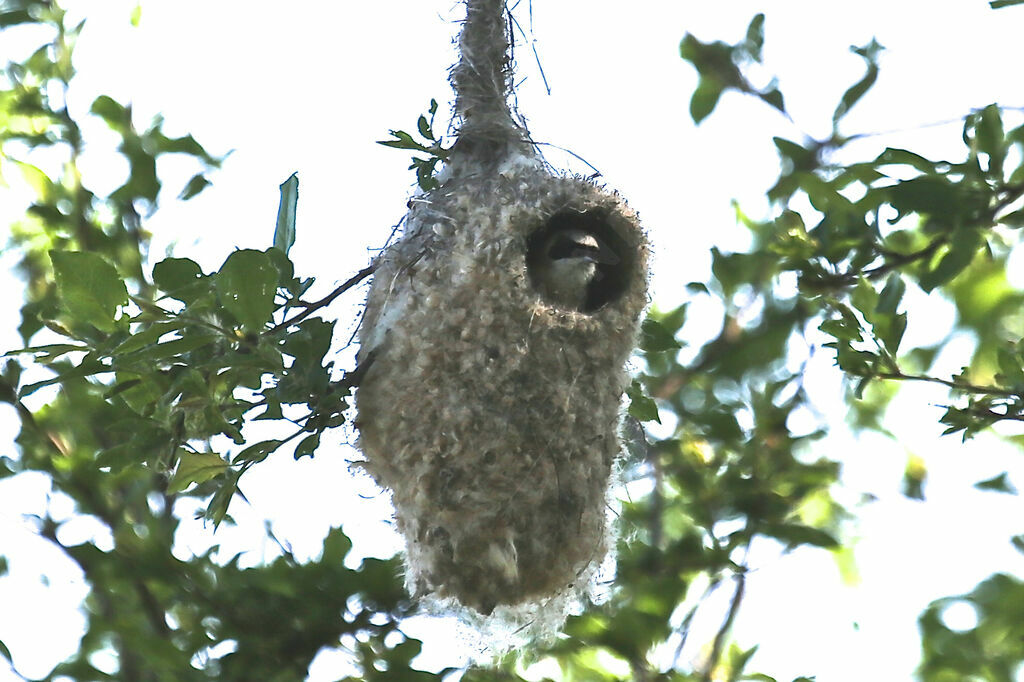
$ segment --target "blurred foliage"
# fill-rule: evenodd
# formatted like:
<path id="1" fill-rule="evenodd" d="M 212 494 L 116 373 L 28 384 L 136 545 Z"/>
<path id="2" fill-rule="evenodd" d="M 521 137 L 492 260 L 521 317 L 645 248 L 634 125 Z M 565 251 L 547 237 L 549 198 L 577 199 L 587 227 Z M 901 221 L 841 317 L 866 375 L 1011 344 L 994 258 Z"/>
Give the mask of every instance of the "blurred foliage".
<path id="1" fill-rule="evenodd" d="M 1024 583 L 1018 578 L 1003 574 L 996 574 L 982 582 L 970 594 L 939 600 L 930 605 L 920 618 L 923 647 L 923 655 L 919 674 L 923 682 L 950 682 L 971 679 L 991 680 L 995 682 L 1013 682 L 1019 679 L 1019 672 L 1024 661 L 1024 619 L 1020 618 L 1024 610 Z M 965 607 L 967 614 L 960 614 L 973 622 L 965 627 L 947 625 L 948 611 L 955 606 Z"/>
<path id="2" fill-rule="evenodd" d="M 272 248 L 236 250 L 212 273 L 185 257 L 151 262 L 144 222 L 167 196 L 156 163 L 165 153 L 187 156 L 196 172 L 176 194 L 183 201 L 202 191 L 222 161 L 190 136 L 169 138 L 158 119 L 140 127 L 130 106 L 100 95 L 85 115 L 100 118 L 116 133 L 128 171 L 124 184 L 103 198 L 90 191 L 77 166 L 84 143 L 80 122 L 64 103 L 74 72 L 72 54 L 83 25 L 67 26 L 64 11 L 52 0 L 0 1 L 0 27 L 11 31 L 27 23 L 48 29 L 49 39 L 23 61 L 6 65 L 0 89 L 0 169 L 22 176 L 33 198 L 10 236 L 26 286 L 20 333 L 26 347 L 9 352 L 0 377 L 0 400 L 13 405 L 21 422 L 17 455 L 0 457 L 0 478 L 38 472 L 110 531 L 111 543 L 64 544 L 50 512 L 35 521 L 39 533 L 80 567 L 90 588 L 80 650 L 44 679 L 86 680 L 301 680 L 320 649 L 344 650 L 358 680 L 518 680 L 531 664 L 544 663 L 564 680 L 775 680 L 747 670 L 756 650 L 731 639 L 731 628 L 743 604 L 754 545 L 785 553 L 799 547 L 819 548 L 847 561 L 846 512 L 831 494 L 840 468 L 816 445 L 827 429 L 804 387 L 805 365 L 815 349 L 827 348 L 848 380 L 852 427 L 882 430 L 881 418 L 900 381 L 927 381 L 949 388 L 946 431 L 969 437 L 1000 421 L 1024 421 L 1022 293 L 1009 284 L 1005 268 L 1024 221 L 1024 127 L 1007 126 L 996 104 L 972 111 L 964 118 L 962 158 L 936 161 L 898 147 L 840 163 L 863 136 L 842 132 L 842 122 L 877 80 L 881 47 L 875 42 L 854 49 L 866 71 L 837 101 L 827 140 L 774 138 L 781 161 L 771 219 L 756 220 L 736 211 L 751 240 L 746 253 L 713 252 L 710 281 L 685 283 L 686 301 L 672 310 L 652 310 L 641 331 L 640 365 L 628 392 L 624 478 L 633 497 L 623 505 L 616 580 L 607 601 L 569 619 L 558 639 L 477 668 L 426 673 L 415 666 L 421 643 L 402 634 L 401 620 L 416 611 L 403 592 L 397 560 L 365 560 L 355 569 L 343 565 L 351 543 L 337 528 L 326 536 L 320 557 L 301 562 L 282 546 L 279 558 L 243 569 L 235 559 L 215 561 L 216 549 L 179 559 L 170 551 L 181 522 L 178 500 L 196 500 L 212 526 L 228 522 L 241 476 L 279 450 L 313 457 L 325 431 L 341 425 L 359 372 L 336 373 L 329 358 L 335 324 L 319 315 L 324 307 L 370 274 L 370 265 L 321 300 L 305 300 L 313 280 L 296 275 L 287 252 L 296 239 L 297 177 L 285 181 Z M 1012 577 L 997 574 L 966 595 L 938 601 L 921 616 L 923 680 L 1009 680 L 1021 659 L 1022 586 Z M 787 115 L 776 79 L 756 85 L 749 69 L 762 62 L 765 17 L 757 15 L 738 44 L 683 38 L 680 55 L 699 72 L 690 112 L 697 123 L 712 114 L 726 90 L 745 92 Z M 946 340 L 930 347 L 905 348 L 904 331 L 914 322 L 910 296 L 927 292 L 946 297 L 958 313 L 955 333 L 969 332 L 976 341 L 970 361 L 953 377 L 929 373 Z M 420 187 L 429 188 L 445 152 L 433 130 L 436 101 L 416 125 L 423 144 L 401 130 L 383 144 L 428 155 L 413 160 Z M 682 657 L 698 611 L 723 590 L 729 604 L 697 661 Z M 698 299 L 718 306 L 721 326 L 707 340 L 685 343 L 689 309 Z M 973 607 L 977 624 L 965 630 L 948 627 L 943 614 L 953 601 Z M 923 498 L 927 462 L 911 456 L 905 481 L 907 495 Z M 257 419 L 279 424 L 280 437 L 250 443 L 246 426 Z M 978 483 L 977 488 L 1017 494 L 1006 474 Z M 98 653 L 114 658 L 116 671 L 100 670 Z M 0 658 L 17 657 L 0 641 Z"/>

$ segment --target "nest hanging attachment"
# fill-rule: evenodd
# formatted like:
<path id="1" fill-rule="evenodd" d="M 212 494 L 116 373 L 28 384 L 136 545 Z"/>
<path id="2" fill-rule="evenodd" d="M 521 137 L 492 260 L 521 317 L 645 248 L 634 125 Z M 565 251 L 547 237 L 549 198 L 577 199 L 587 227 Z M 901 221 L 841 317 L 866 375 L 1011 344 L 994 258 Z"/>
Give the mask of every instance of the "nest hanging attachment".
<path id="1" fill-rule="evenodd" d="M 620 197 L 579 178 L 553 174 L 538 157 L 525 126 L 515 120 L 508 104 L 511 79 L 505 4 L 500 0 L 467 0 L 467 17 L 459 41 L 460 59 L 451 72 L 460 127 L 441 186 L 414 199 L 403 236 L 379 256 L 360 331 L 360 363 L 370 363 L 356 395 L 360 440 L 366 467 L 380 485 L 392 490 L 397 524 L 407 543 L 407 586 L 414 595 L 450 599 L 486 615 L 499 605 L 523 608 L 584 591 L 609 550 L 608 490 L 614 462 L 620 451 L 621 397 L 627 381 L 624 365 L 633 349 L 647 294 L 648 247 L 636 215 Z"/>

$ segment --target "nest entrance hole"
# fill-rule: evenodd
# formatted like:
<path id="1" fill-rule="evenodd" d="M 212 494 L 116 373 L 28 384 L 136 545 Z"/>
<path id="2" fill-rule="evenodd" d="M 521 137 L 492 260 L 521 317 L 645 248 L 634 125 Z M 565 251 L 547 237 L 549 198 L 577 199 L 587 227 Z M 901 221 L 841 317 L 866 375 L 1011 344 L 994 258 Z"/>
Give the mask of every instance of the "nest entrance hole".
<path id="1" fill-rule="evenodd" d="M 626 291 L 636 259 L 634 248 L 624 239 L 613 225 L 608 210 L 592 210 L 580 211 L 568 208 L 554 214 L 528 236 L 526 254 L 527 275 L 534 289 L 541 291 L 541 271 L 550 255 L 546 250 L 552 239 L 560 233 L 577 231 L 593 236 L 600 246 L 601 254 L 598 258 L 595 275 L 587 286 L 585 298 L 577 310 L 584 313 L 591 313 L 620 298 Z"/>

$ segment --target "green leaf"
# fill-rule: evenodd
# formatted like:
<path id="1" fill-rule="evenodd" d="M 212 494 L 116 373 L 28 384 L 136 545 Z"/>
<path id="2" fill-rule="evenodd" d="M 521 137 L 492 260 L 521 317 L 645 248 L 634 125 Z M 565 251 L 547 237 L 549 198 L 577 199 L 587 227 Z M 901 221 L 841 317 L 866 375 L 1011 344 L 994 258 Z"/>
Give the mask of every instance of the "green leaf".
<path id="1" fill-rule="evenodd" d="M 852 51 L 861 56 L 867 61 L 867 72 L 862 79 L 846 90 L 837 106 L 833 116 L 833 125 L 843 118 L 876 82 L 879 70 L 877 62 L 877 54 L 883 49 L 874 39 L 868 45 L 861 48 L 851 48 Z"/>
<path id="2" fill-rule="evenodd" d="M 128 293 L 124 283 L 113 266 L 94 253 L 86 252 L 50 251 L 56 279 L 58 296 L 61 306 L 73 320 L 90 324 L 102 331 L 109 332 L 115 330 L 115 317 L 118 307 L 127 303 Z"/>
<path id="3" fill-rule="evenodd" d="M 1024 534 L 1019 535 L 1011 536 L 1011 543 L 1019 552 L 1024 553 Z"/>
<path id="4" fill-rule="evenodd" d="M 873 328 L 888 352 L 894 356 L 896 356 L 907 326 L 907 312 L 892 315 L 888 315 L 881 319 L 877 320 L 873 323 Z"/>
<path id="5" fill-rule="evenodd" d="M 977 117 L 976 132 L 977 150 L 989 156 L 989 169 L 991 174 L 1001 177 L 1003 162 L 1006 156 L 1007 146 L 1000 110 L 997 105 L 993 104 L 984 108 Z"/>
<path id="6" fill-rule="evenodd" d="M 273 246 L 287 254 L 295 241 L 296 231 L 296 216 L 299 186 L 298 173 L 294 173 L 280 185 L 280 199 L 276 225 L 273 242 Z"/>
<path id="7" fill-rule="evenodd" d="M 45 345 L 27 347 L 5 352 L 0 357 L 5 357 L 28 353 L 34 354 L 36 361 L 44 363 L 51 362 L 69 352 L 84 351 L 88 351 L 90 347 L 87 345 L 71 344 L 43 344 Z"/>
<path id="8" fill-rule="evenodd" d="M 281 440 L 272 439 L 260 442 L 245 448 L 236 455 L 233 459 L 233 464 L 254 464 L 262 461 L 281 445 Z"/>
<path id="9" fill-rule="evenodd" d="M 130 124 L 130 115 L 126 107 L 107 95 L 101 95 L 95 99 L 90 109 L 91 113 L 99 116 L 114 130 L 120 132 L 126 132 Z"/>
<path id="10" fill-rule="evenodd" d="M 999 223 L 1013 229 L 1018 229 L 1024 227 L 1024 209 L 1020 209 L 1003 215 L 999 218 Z"/>
<path id="11" fill-rule="evenodd" d="M 0 28 L 4 28 L 23 23 L 34 23 L 38 21 L 28 10 L 19 9 L 11 11 L 0 11 Z"/>
<path id="12" fill-rule="evenodd" d="M 923 173 L 930 174 L 936 172 L 936 163 L 920 155 L 905 149 L 893 148 L 887 148 L 876 158 L 875 163 L 879 165 L 907 165 Z"/>
<path id="13" fill-rule="evenodd" d="M 712 113 L 723 91 L 723 87 L 715 80 L 702 76 L 699 80 L 690 102 L 690 114 L 695 124 L 699 124 Z"/>
<path id="14" fill-rule="evenodd" d="M 765 535 L 776 538 L 791 548 L 805 544 L 825 548 L 834 548 L 839 546 L 839 542 L 829 533 L 823 530 L 797 523 L 777 523 L 775 524 L 765 524 L 758 526 L 758 531 Z"/>
<path id="15" fill-rule="evenodd" d="M 10 662 L 12 659 L 12 655 L 8 647 L 4 643 L 3 641 L 0 641 L 0 656 L 1 656 Z"/>
<path id="16" fill-rule="evenodd" d="M 970 265 L 983 241 L 983 237 L 979 230 L 971 229 L 962 229 L 955 232 L 953 238 L 946 252 L 933 269 L 926 272 L 920 277 L 919 284 L 924 291 L 929 292 L 951 280 Z"/>
<path id="17" fill-rule="evenodd" d="M 197 349 L 215 342 L 219 337 L 212 333 L 194 332 L 179 338 L 173 339 L 152 346 L 144 347 L 128 356 L 124 359 L 136 363 L 143 361 L 150 362 L 183 355 Z"/>
<path id="18" fill-rule="evenodd" d="M 312 457 L 315 453 L 316 448 L 319 447 L 320 441 L 320 433 L 318 432 L 305 437 L 297 446 L 294 453 L 294 459 L 297 460 L 305 456 Z"/>
<path id="19" fill-rule="evenodd" d="M 762 13 L 758 13 L 752 19 L 748 26 L 744 44 L 745 50 L 752 59 L 758 62 L 761 62 L 761 55 L 764 42 L 764 31 L 765 15 Z"/>
<path id="20" fill-rule="evenodd" d="M 249 249 L 234 251 L 215 275 L 215 284 L 219 299 L 224 307 L 236 318 L 245 331 L 258 332 L 268 322 L 275 307 L 274 300 L 278 279 L 278 271 L 266 253 Z"/>
<path id="21" fill-rule="evenodd" d="M 223 521 L 226 516 L 231 501 L 237 489 L 238 476 L 241 472 L 236 472 L 235 475 L 231 476 L 214 494 L 210 501 L 204 514 L 204 518 L 213 522 L 215 529 Z"/>
<path id="22" fill-rule="evenodd" d="M 1017 494 L 1017 490 L 1010 481 L 1006 472 L 1004 472 L 995 477 L 975 483 L 974 487 L 978 489 L 1005 493 L 1010 494 Z"/>
<path id="23" fill-rule="evenodd" d="M 348 554 L 352 547 L 352 541 L 346 536 L 341 528 L 332 528 L 324 539 L 322 553 L 319 561 L 324 565 L 342 565 L 345 558 Z"/>
<path id="24" fill-rule="evenodd" d="M 808 149 L 796 143 L 781 137 L 773 137 L 773 141 L 782 158 L 792 163 L 792 170 L 803 171 L 809 171 L 818 167 L 818 152 L 813 149 Z"/>
<path id="25" fill-rule="evenodd" d="M 280 401 L 272 399 L 268 397 L 265 411 L 253 418 L 254 421 L 261 420 L 276 420 L 283 419 L 284 417 Z"/>
<path id="26" fill-rule="evenodd" d="M 419 133 L 425 138 L 429 140 L 433 140 L 433 136 L 429 122 L 424 115 L 421 115 L 418 120 L 417 124 Z"/>
<path id="27" fill-rule="evenodd" d="M 758 94 L 759 98 L 781 112 L 786 113 L 783 95 L 778 88 L 772 87 Z"/>
<path id="28" fill-rule="evenodd" d="M 862 340 L 862 332 L 859 323 L 854 319 L 849 319 L 845 317 L 837 319 L 829 319 L 822 322 L 817 329 L 835 338 L 854 342 Z"/>
<path id="29" fill-rule="evenodd" d="M 431 152 L 428 147 L 418 142 L 409 134 L 404 131 L 398 130 L 399 131 L 392 130 L 388 132 L 397 139 L 392 140 L 378 141 L 376 143 L 386 146 L 399 149 L 418 151 L 425 152 Z"/>
<path id="30" fill-rule="evenodd" d="M 906 285 L 899 273 L 894 272 L 888 277 L 885 285 L 879 295 L 875 310 L 878 313 L 890 315 L 896 313 L 906 289 Z"/>
<path id="31" fill-rule="evenodd" d="M 990 0 L 989 4 L 991 9 L 999 9 L 1016 5 L 1024 4 L 1024 0 Z"/>
<path id="32" fill-rule="evenodd" d="M 630 387 L 625 391 L 630 400 L 630 404 L 627 411 L 629 415 L 642 422 L 647 421 L 654 421 L 661 424 L 657 404 L 653 399 L 644 394 L 642 387 L 638 380 L 633 380 Z"/>
<path id="33" fill-rule="evenodd" d="M 111 367 L 97 359 L 94 354 L 90 354 L 77 365 L 55 377 L 22 386 L 19 390 L 18 396 L 23 398 L 46 386 L 66 382 L 71 379 L 79 378 L 110 371 Z"/>
<path id="34" fill-rule="evenodd" d="M 56 187 L 54 183 L 46 173 L 35 165 L 20 161 L 15 161 L 16 165 L 19 169 L 25 182 L 30 186 L 40 201 L 51 201 L 54 197 L 56 193 Z"/>
<path id="35" fill-rule="evenodd" d="M 950 181 L 944 177 L 929 175 L 902 181 L 889 188 L 889 202 L 902 216 L 911 213 L 921 213 L 937 216 L 945 216 L 958 213 L 960 199 Z"/>
<path id="36" fill-rule="evenodd" d="M 226 471 L 229 466 L 218 453 L 199 453 L 181 452 L 176 470 L 168 484 L 168 493 L 173 494 L 181 492 L 194 483 L 200 484 L 210 480 Z"/>
<path id="37" fill-rule="evenodd" d="M 642 322 L 641 330 L 640 345 L 641 349 L 647 352 L 653 352 L 666 351 L 680 349 L 681 345 L 676 339 L 671 331 L 666 328 L 656 320 L 649 317 Z"/>
<path id="38" fill-rule="evenodd" d="M 201 267 L 193 260 L 185 258 L 167 258 L 154 265 L 153 280 L 157 287 L 171 297 L 186 303 L 192 301 L 198 293 L 196 285 L 205 277 Z"/>
<path id="39" fill-rule="evenodd" d="M 212 184 L 202 173 L 198 173 L 191 178 L 178 196 L 179 200 L 188 200 L 194 197 L 203 191 L 207 187 Z"/>

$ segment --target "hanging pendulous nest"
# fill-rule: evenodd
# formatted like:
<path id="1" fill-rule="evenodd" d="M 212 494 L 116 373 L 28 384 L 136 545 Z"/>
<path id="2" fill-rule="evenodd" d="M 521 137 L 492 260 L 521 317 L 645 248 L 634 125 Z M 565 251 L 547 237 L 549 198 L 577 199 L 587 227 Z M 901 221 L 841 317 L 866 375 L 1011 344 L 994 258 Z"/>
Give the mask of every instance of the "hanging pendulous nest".
<path id="1" fill-rule="evenodd" d="M 633 349 L 647 294 L 648 247 L 636 215 L 619 196 L 580 178 L 554 175 L 539 159 L 524 127 L 514 121 L 507 104 L 509 86 L 508 37 L 502 0 L 469 0 L 460 45 L 460 59 L 452 73 L 461 125 L 442 186 L 412 200 L 403 236 L 379 256 L 360 331 L 360 363 L 365 369 L 357 394 L 358 426 L 367 469 L 380 485 L 392 491 L 397 524 L 407 543 L 407 584 L 412 594 L 451 598 L 486 615 L 499 605 L 518 606 L 582 590 L 609 551 L 608 489 L 614 463 L 620 451 L 619 431 L 626 362 Z"/>

